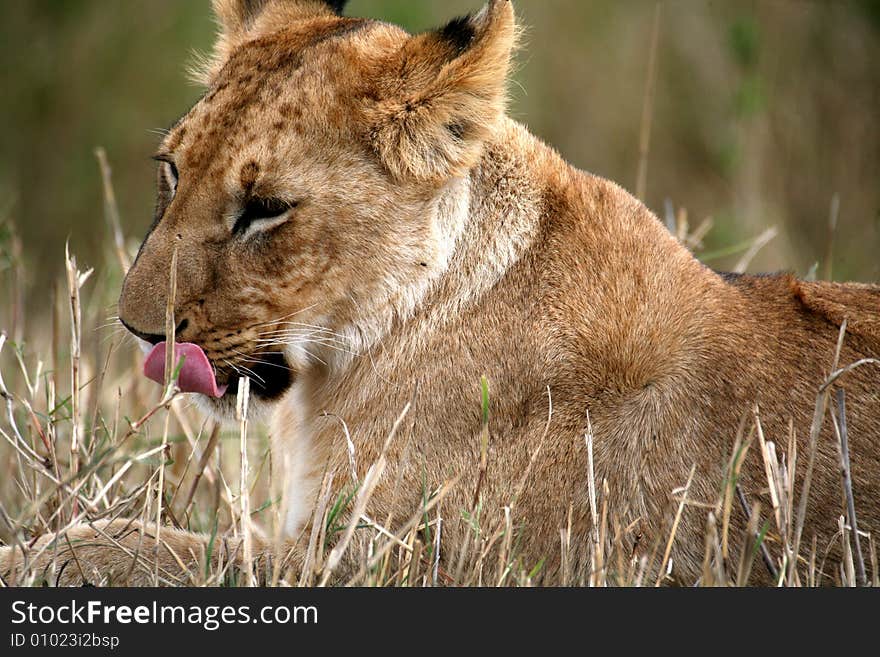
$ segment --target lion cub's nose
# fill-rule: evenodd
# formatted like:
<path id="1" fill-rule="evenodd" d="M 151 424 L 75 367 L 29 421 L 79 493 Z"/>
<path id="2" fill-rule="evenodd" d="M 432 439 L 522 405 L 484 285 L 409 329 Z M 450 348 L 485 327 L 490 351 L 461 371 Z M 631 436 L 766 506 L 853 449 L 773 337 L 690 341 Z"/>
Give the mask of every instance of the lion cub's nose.
<path id="1" fill-rule="evenodd" d="M 124 319 L 120 318 L 120 323 L 131 333 L 142 340 L 148 342 L 152 345 L 158 344 L 166 339 L 164 334 L 155 334 L 141 331 L 129 324 Z M 180 322 L 175 330 L 175 335 L 179 338 L 188 326 L 188 320 L 185 319 Z"/>

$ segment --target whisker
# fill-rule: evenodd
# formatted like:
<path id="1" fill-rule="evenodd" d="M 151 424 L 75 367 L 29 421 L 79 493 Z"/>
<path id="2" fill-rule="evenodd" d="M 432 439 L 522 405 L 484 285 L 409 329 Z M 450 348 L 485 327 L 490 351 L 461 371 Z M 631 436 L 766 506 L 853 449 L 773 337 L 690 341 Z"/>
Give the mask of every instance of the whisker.
<path id="1" fill-rule="evenodd" d="M 319 339 L 313 339 L 303 336 L 293 341 L 284 342 L 276 341 L 262 341 L 263 346 L 291 346 L 295 342 L 297 346 L 313 344 L 329 348 L 330 349 L 355 356 L 360 356 L 358 352 L 352 350 L 342 343 L 338 343 L 334 344 L 333 342 Z"/>
<path id="2" fill-rule="evenodd" d="M 236 349 L 231 349 L 229 350 L 244 358 L 249 359 L 253 359 L 259 355 L 282 355 L 285 353 L 281 351 L 261 351 L 258 353 L 251 354 L 247 354 Z"/>
<path id="3" fill-rule="evenodd" d="M 284 370 L 286 371 L 290 369 L 289 367 L 276 363 L 272 363 L 258 360 L 250 359 L 244 359 L 244 362 L 246 362 L 257 365 L 261 365 L 267 367 L 272 367 Z"/>
<path id="4" fill-rule="evenodd" d="M 254 328 L 280 322 L 286 319 L 297 315 L 307 311 L 315 307 L 318 304 L 316 303 L 304 308 L 300 310 L 292 312 L 277 319 L 255 324 L 251 327 Z"/>
<path id="5" fill-rule="evenodd" d="M 344 338 L 342 334 L 331 331 L 314 328 L 296 327 L 290 327 L 267 331 L 257 332 L 257 337 L 264 337 L 280 335 L 319 335 L 322 337 Z"/>
<path id="6" fill-rule="evenodd" d="M 313 353 L 309 352 L 305 347 L 302 347 L 303 352 L 305 352 L 307 356 L 312 359 L 316 360 L 320 363 L 325 366 L 327 366 L 327 364 L 324 360 L 317 356 Z"/>
<path id="7" fill-rule="evenodd" d="M 132 341 L 134 341 L 134 336 L 126 333 L 121 333 L 118 332 L 114 333 L 110 333 L 106 335 L 101 338 L 101 344 L 103 345 L 110 341 L 119 340 L 121 344 Z"/>
<path id="8" fill-rule="evenodd" d="M 330 328 L 318 325 L 305 323 L 301 322 L 287 321 L 279 321 L 273 323 L 276 325 L 284 325 L 300 327 L 326 332 L 334 332 Z"/>
<path id="9" fill-rule="evenodd" d="M 262 331 L 257 333 L 258 336 L 265 336 L 283 334 L 295 334 L 320 335 L 323 337 L 328 337 L 345 338 L 344 334 L 332 331 L 328 329 L 311 328 L 295 326 L 267 331 Z"/>
<path id="10" fill-rule="evenodd" d="M 255 340 L 256 343 L 269 346 L 276 345 L 288 345 L 300 341 L 305 341 L 331 345 L 334 344 L 344 349 L 349 346 L 347 342 L 333 338 L 317 336 L 313 336 L 306 334 L 290 334 L 277 336 L 273 338 L 264 338 Z"/>
<path id="11" fill-rule="evenodd" d="M 226 359 L 222 359 L 222 362 L 228 366 L 237 373 L 256 380 L 264 385 L 266 384 L 265 380 L 247 367 L 234 364 Z"/>
<path id="12" fill-rule="evenodd" d="M 232 351 L 239 355 L 242 361 L 254 364 L 278 368 L 281 369 L 288 370 L 289 368 L 283 365 L 280 365 L 276 363 L 267 362 L 246 354 L 234 349 Z M 273 352 L 260 352 L 260 355 L 269 355 L 273 354 L 278 355 L 284 355 L 284 353 L 279 351 Z"/>
<path id="13" fill-rule="evenodd" d="M 121 326 L 118 322 L 112 321 L 107 323 L 98 325 L 92 330 L 98 331 L 109 328 L 113 328 L 119 330 L 125 330 L 123 326 Z"/>

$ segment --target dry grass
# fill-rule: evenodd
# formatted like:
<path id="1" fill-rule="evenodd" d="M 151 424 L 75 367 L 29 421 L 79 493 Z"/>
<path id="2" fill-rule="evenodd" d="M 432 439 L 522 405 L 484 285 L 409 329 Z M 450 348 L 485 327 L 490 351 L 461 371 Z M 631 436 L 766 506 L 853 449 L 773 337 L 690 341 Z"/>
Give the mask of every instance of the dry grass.
<path id="1" fill-rule="evenodd" d="M 67 257 L 64 291 L 24 303 L 14 276 L 8 292 L 6 322 L 14 321 L 11 332 L 0 335 L 0 395 L 5 406 L 0 426 L 0 539 L 20 546 L 32 560 L 35 537 L 52 533 L 64 544 L 69 527 L 102 519 L 127 518 L 204 532 L 213 537 L 209 549 L 227 535 L 242 538 L 244 564 L 253 561 L 252 536 L 278 541 L 282 502 L 272 497 L 272 471 L 266 434 L 247 420 L 248 384 L 239 386 L 238 426 L 222 428 L 202 418 L 170 379 L 162 390 L 139 375 L 140 352 L 112 318 L 101 319 L 112 303 L 131 254 L 121 232 L 106 159 L 99 153 L 105 184 L 106 213 L 111 233 L 107 272 L 81 271 L 74 257 Z M 683 585 L 730 586 L 746 584 L 756 568 L 766 571 L 779 586 L 880 585 L 876 543 L 870 534 L 858 532 L 849 471 L 844 397 L 838 393 L 836 414 L 829 407 L 835 380 L 848 369 L 874 363 L 866 360 L 842 368 L 835 357 L 828 380 L 819 384 L 808 454 L 797 454 L 793 431 L 778 444 L 764 436 L 759 409 L 740 424 L 717 500 L 712 505 L 689 499 L 690 478 L 673 492 L 671 532 L 637 558 L 622 538 L 628 533 L 607 501 L 608 482 L 597 480 L 592 470 L 593 433 L 589 421 L 584 445 L 591 468 L 588 496 L 593 525 L 586 555 L 574 554 L 571 521 L 560 529 L 560 574 L 550 585 L 651 586 L 672 582 L 676 571 L 671 556 L 682 511 L 690 504 L 705 514 L 705 553 L 701 577 Z M 456 517 L 443 518 L 441 502 L 456 481 L 426 482 L 421 504 L 409 518 L 378 521 L 370 516 L 370 494 L 387 466 L 383 452 L 356 489 L 338 498 L 331 497 L 332 475 L 325 476 L 307 543 L 306 567 L 292 580 L 279 568 L 280 558 L 239 571 L 223 563 L 191 571 L 186 582 L 161 572 L 154 554 L 140 551 L 132 554 L 133 564 L 152 569 L 155 584 L 202 585 L 325 585 L 338 582 L 337 570 L 344 556 L 357 565 L 342 583 L 389 586 L 479 585 L 488 586 L 527 586 L 534 582 L 542 564 L 523 564 L 515 551 L 516 501 L 530 474 L 511 484 L 510 505 L 497 509 L 483 508 L 478 484 L 472 508 L 455 510 Z M 849 505 L 839 521 L 842 562 L 830 564 L 803 523 L 820 426 L 830 411 L 841 451 L 841 484 Z M 736 482 L 748 451 L 759 450 L 764 466 L 771 505 L 762 516 L 760 505 L 746 499 Z M 690 230 L 685 212 L 668 212 L 669 227 L 690 247 L 699 250 L 711 219 Z M 471 529 L 457 545 L 444 540 L 443 527 L 451 522 L 465 522 Z M 750 519 L 744 536 L 733 536 L 731 515 L 739 504 Z M 487 391 L 485 387 L 481 454 L 485 456 L 490 438 Z M 768 241 L 767 233 L 742 248 L 747 257 Z M 799 459 L 807 459 L 807 476 L 796 483 L 794 474 Z M 40 585 L 35 573 L 27 573 L 15 584 Z M 409 410 L 404 409 L 387 438 L 386 449 Z M 742 542 L 748 547 L 734 558 L 731 544 Z M 28 340 L 21 340 L 25 318 L 29 321 Z M 530 463 L 540 458 L 541 441 Z"/>

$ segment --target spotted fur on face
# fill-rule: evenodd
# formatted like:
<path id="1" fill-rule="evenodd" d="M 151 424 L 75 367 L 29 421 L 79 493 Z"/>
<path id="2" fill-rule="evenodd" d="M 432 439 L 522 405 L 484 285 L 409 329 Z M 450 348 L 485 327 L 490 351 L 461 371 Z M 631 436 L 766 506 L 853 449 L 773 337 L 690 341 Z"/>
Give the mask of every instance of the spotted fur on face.
<path id="1" fill-rule="evenodd" d="M 215 1 L 223 29 L 214 55 L 202 73 L 207 90 L 197 104 L 174 125 L 159 148 L 159 192 L 155 221 L 123 286 L 119 317 L 137 336 L 154 343 L 164 339 L 170 266 L 176 251 L 178 266 L 174 308 L 178 342 L 194 342 L 204 349 L 221 384 L 229 383 L 227 395 L 212 405 L 221 412 L 231 410 L 239 376 L 248 376 L 257 399 L 270 402 L 280 397 L 304 368 L 335 368 L 357 350 L 371 345 L 394 320 L 414 311 L 425 291 L 446 267 L 455 227 L 437 212 L 463 193 L 457 179 L 478 160 L 483 143 L 503 114 L 504 86 L 515 31 L 508 2 L 494 2 L 478 16 L 457 19 L 439 31 L 413 36 L 390 24 L 339 16 L 340 3 L 300 1 Z"/>

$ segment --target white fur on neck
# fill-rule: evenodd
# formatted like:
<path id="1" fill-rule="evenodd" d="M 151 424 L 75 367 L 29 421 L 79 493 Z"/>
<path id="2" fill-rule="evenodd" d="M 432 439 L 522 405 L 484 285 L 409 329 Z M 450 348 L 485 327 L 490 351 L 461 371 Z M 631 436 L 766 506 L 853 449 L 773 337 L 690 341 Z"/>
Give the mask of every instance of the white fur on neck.
<path id="1" fill-rule="evenodd" d="M 521 179 L 511 179 L 503 176 L 492 180 L 488 194 L 474 207 L 478 210 L 470 219 L 466 236 L 449 265 L 456 278 L 450 290 L 450 295 L 433 308 L 435 320 L 441 325 L 450 318 L 456 316 L 466 307 L 474 303 L 495 286 L 532 245 L 537 224 L 540 219 L 538 206 L 530 203 L 511 203 L 511 199 L 534 198 L 539 195 L 523 188 L 530 183 Z"/>
<path id="2" fill-rule="evenodd" d="M 447 272 L 459 245 L 459 241 L 467 226 L 471 197 L 470 178 L 456 178 L 447 183 L 434 202 L 432 210 L 431 233 L 429 245 L 433 248 L 425 273 L 414 280 L 401 281 L 391 275 L 383 282 L 380 289 L 388 291 L 384 299 L 377 299 L 372 312 L 368 310 L 356 325 L 348 326 L 341 330 L 342 339 L 353 354 L 364 354 L 382 339 L 388 332 L 396 319 L 407 321 L 413 316 L 437 281 Z M 329 355 L 337 363 L 346 354 Z"/>
<path id="3" fill-rule="evenodd" d="M 310 410 L 307 405 L 303 381 L 297 381 L 283 403 L 290 405 L 297 419 L 293 426 L 275 426 L 273 433 L 279 442 L 280 452 L 284 469 L 283 480 L 284 489 L 281 508 L 286 510 L 283 525 L 283 535 L 288 538 L 296 537 L 309 520 L 313 510 L 313 502 L 320 482 L 309 473 L 314 472 L 314 456 Z"/>

